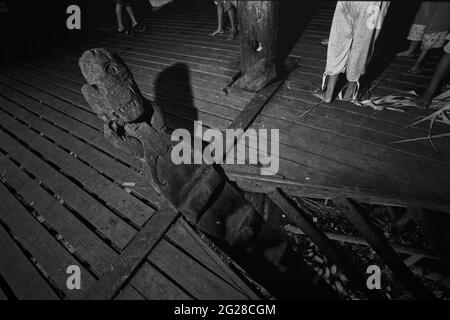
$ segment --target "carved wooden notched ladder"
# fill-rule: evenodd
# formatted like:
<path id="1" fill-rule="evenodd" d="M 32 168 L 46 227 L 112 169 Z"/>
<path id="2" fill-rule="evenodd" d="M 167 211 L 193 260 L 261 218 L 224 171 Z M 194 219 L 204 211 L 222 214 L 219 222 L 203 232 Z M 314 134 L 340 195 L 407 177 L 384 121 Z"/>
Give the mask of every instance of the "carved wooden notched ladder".
<path id="1" fill-rule="evenodd" d="M 142 161 L 144 175 L 165 201 L 169 212 L 180 212 L 190 222 L 196 225 L 199 229 L 218 241 L 224 243 L 233 251 L 244 255 L 249 252 L 256 253 L 261 257 L 268 257 L 269 262 L 282 271 L 294 267 L 282 262 L 292 260 L 285 257 L 293 254 L 284 242 L 261 217 L 239 189 L 231 183 L 224 174 L 213 165 L 175 165 L 170 158 L 173 145 L 169 135 L 165 131 L 165 127 L 161 111 L 156 104 L 145 100 L 126 65 L 114 52 L 100 48 L 86 51 L 79 60 L 80 69 L 87 82 L 82 88 L 82 93 L 93 110 L 104 123 L 104 136 L 120 151 L 136 157 Z M 88 295 L 92 298 L 105 297 L 104 290 L 92 289 Z M 265 252 L 276 250 L 278 254 L 265 254 Z"/>
<path id="2" fill-rule="evenodd" d="M 122 254 L 120 258 L 87 294 L 88 298 L 113 298 L 137 268 L 140 262 L 156 243 L 160 234 L 164 233 L 171 221 L 180 213 L 189 221 L 234 255 L 249 260 L 254 259 L 265 260 L 287 279 L 292 279 L 292 283 L 301 283 L 313 298 L 334 297 L 334 293 L 323 283 L 313 283 L 314 275 L 309 267 L 297 256 L 279 230 L 280 226 L 264 219 L 265 213 L 260 204 L 268 199 L 277 206 L 272 215 L 286 216 L 308 236 L 332 262 L 348 275 L 352 286 L 370 298 L 383 298 L 376 292 L 367 290 L 360 268 L 348 263 L 347 257 L 332 244 L 330 239 L 301 212 L 281 190 L 267 191 L 267 196 L 257 197 L 250 193 L 246 193 L 230 182 L 219 166 L 211 165 L 175 165 L 171 159 L 172 141 L 166 131 L 162 113 L 156 104 L 144 99 L 125 63 L 114 52 L 104 49 L 94 49 L 84 52 L 79 62 L 82 73 L 87 82 L 82 88 L 83 95 L 93 110 L 103 122 L 104 135 L 117 149 L 141 160 L 145 177 L 164 199 L 156 218 L 152 220 L 153 228 L 144 228 Z M 433 296 L 403 263 L 383 237 L 369 221 L 366 214 L 352 199 L 338 194 L 328 195 L 333 201 L 398 277 L 401 282 L 418 298 L 433 298 Z M 233 125 L 245 130 L 265 103 L 279 87 L 284 79 L 280 79 L 262 90 L 235 120 Z M 439 242 L 433 238 L 433 245 Z"/>

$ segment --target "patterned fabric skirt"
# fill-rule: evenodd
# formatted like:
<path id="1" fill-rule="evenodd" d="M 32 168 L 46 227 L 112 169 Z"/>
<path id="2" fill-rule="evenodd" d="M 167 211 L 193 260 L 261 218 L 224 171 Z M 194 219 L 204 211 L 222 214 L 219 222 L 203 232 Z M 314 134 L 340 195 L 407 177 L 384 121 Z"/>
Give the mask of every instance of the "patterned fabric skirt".
<path id="1" fill-rule="evenodd" d="M 426 26 L 427 25 L 413 24 L 410 29 L 409 35 L 408 35 L 407 39 L 413 41 L 422 41 L 421 48 L 423 49 L 427 49 L 440 48 L 444 46 L 447 37 L 449 33 L 447 31 L 428 33 L 425 32 Z"/>
<path id="2" fill-rule="evenodd" d="M 449 33 L 446 39 L 449 40 L 444 48 L 444 51 L 448 54 L 450 54 L 450 33 Z"/>

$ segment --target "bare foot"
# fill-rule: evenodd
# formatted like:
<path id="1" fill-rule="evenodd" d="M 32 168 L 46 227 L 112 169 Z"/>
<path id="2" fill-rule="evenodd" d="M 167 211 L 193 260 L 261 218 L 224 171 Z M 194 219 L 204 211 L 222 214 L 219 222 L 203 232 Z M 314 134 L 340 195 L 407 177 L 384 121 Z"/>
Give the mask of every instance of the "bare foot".
<path id="1" fill-rule="evenodd" d="M 350 101 L 350 102 L 354 100 L 354 96 L 356 88 L 356 83 L 350 82 L 346 89 L 345 88 L 345 93 L 342 99 L 344 101 Z"/>
<path id="2" fill-rule="evenodd" d="M 229 40 L 233 40 L 235 39 L 237 35 L 237 31 L 235 30 L 231 30 L 230 35 L 228 37 Z"/>
<path id="3" fill-rule="evenodd" d="M 215 36 L 219 34 L 223 34 L 224 33 L 223 29 L 217 29 L 212 33 L 209 35 L 214 36 Z"/>
<path id="4" fill-rule="evenodd" d="M 432 95 L 426 92 L 425 91 L 422 95 L 415 100 L 416 105 L 422 108 L 428 108 L 431 103 L 432 99 Z"/>
<path id="5" fill-rule="evenodd" d="M 396 56 L 401 57 L 413 57 L 414 53 L 413 51 L 409 50 L 404 50 L 406 51 L 402 51 L 396 54 Z"/>
<path id="6" fill-rule="evenodd" d="M 320 89 L 317 89 L 313 91 L 314 96 L 315 96 L 320 99 L 326 103 L 331 103 L 331 97 L 327 97 L 327 96 L 326 92 Z"/>
<path id="7" fill-rule="evenodd" d="M 353 97 L 350 91 L 347 89 L 343 97 L 342 96 L 342 101 L 346 101 L 351 102 L 353 99 Z"/>

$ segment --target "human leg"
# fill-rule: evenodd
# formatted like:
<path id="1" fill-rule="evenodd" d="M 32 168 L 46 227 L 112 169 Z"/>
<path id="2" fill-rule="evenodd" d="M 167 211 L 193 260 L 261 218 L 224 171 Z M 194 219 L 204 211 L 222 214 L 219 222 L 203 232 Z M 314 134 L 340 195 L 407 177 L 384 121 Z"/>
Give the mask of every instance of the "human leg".
<path id="1" fill-rule="evenodd" d="M 398 56 L 405 57 L 412 57 L 417 48 L 418 48 L 424 37 L 424 33 L 425 31 L 426 25 L 422 24 L 412 24 L 410 28 L 409 33 L 407 38 L 410 42 L 408 49 L 400 52 L 396 55 Z"/>
<path id="2" fill-rule="evenodd" d="M 421 73 L 421 66 L 427 55 L 430 50 L 443 47 L 448 33 L 445 31 L 443 32 L 429 33 L 425 33 L 423 39 L 421 48 L 421 52 L 419 56 L 415 62 L 413 66 L 409 71 L 412 73 Z"/>
<path id="3" fill-rule="evenodd" d="M 372 13 L 368 10 L 369 6 L 377 4 L 382 7 L 383 3 L 369 2 L 355 2 L 351 4 L 354 6 L 353 11 L 358 13 L 353 20 L 353 40 L 348 59 L 346 74 L 348 84 L 343 99 L 347 101 L 351 101 L 356 100 L 359 88 L 359 79 L 364 74 L 372 56 L 374 49 L 376 40 L 380 32 L 383 23 L 386 10 L 380 10 L 377 19 L 378 23 L 374 27 L 370 27 L 367 22 Z"/>
<path id="4" fill-rule="evenodd" d="M 230 20 L 231 28 L 231 32 L 229 37 L 228 38 L 232 40 L 236 38 L 237 32 L 236 28 L 235 19 L 234 9 L 232 8 L 228 10 L 228 15 Z"/>
<path id="5" fill-rule="evenodd" d="M 123 4 L 119 1 L 115 3 L 115 10 L 117 25 L 117 31 L 120 32 L 124 30 L 123 20 L 122 13 Z"/>
<path id="6" fill-rule="evenodd" d="M 332 100 L 336 84 L 340 73 L 345 71 L 350 50 L 352 43 L 352 26 L 351 17 L 348 16 L 346 8 L 345 9 L 346 4 L 342 2 L 338 2 L 334 15 L 331 29 L 327 51 L 327 59 L 322 88 L 314 91 L 314 95 L 319 98 L 328 103 Z M 325 82 L 327 83 L 325 87 Z"/>
<path id="7" fill-rule="evenodd" d="M 416 49 L 418 48 L 420 41 L 410 41 L 410 43 L 408 49 L 397 53 L 397 56 L 402 57 L 412 57 Z"/>
<path id="8" fill-rule="evenodd" d="M 126 7 L 126 9 L 131 20 L 132 24 L 133 27 L 137 25 L 138 23 L 134 14 L 133 8 L 128 4 Z"/>
<path id="9" fill-rule="evenodd" d="M 431 81 L 430 83 L 422 95 L 415 101 L 418 106 L 423 108 L 427 108 L 430 104 L 434 95 L 436 92 L 440 83 L 450 68 L 450 47 L 449 52 L 445 52 L 437 65 Z"/>
<path id="10" fill-rule="evenodd" d="M 217 29 L 212 33 L 210 34 L 213 36 L 223 33 L 223 4 L 221 1 L 217 1 L 216 8 L 217 6 Z"/>
<path id="11" fill-rule="evenodd" d="M 331 103 L 335 89 L 336 84 L 340 74 L 333 74 L 335 75 L 324 76 L 328 78 L 326 89 L 325 91 L 325 88 L 320 89 L 316 89 L 313 93 L 316 97 L 322 100 L 327 103 Z"/>

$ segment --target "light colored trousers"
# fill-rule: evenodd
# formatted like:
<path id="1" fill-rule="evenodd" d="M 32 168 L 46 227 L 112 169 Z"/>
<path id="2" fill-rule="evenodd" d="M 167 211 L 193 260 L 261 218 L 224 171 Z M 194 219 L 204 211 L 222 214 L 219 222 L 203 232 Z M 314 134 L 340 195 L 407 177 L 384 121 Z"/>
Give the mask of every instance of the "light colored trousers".
<path id="1" fill-rule="evenodd" d="M 385 1 L 339 1 L 336 7 L 330 33 L 327 55 L 326 71 L 324 76 L 338 74 L 346 71 L 347 80 L 351 82 L 358 82 L 360 76 L 364 74 L 373 51 L 375 42 L 381 29 L 382 23 L 386 14 L 389 2 Z"/>

